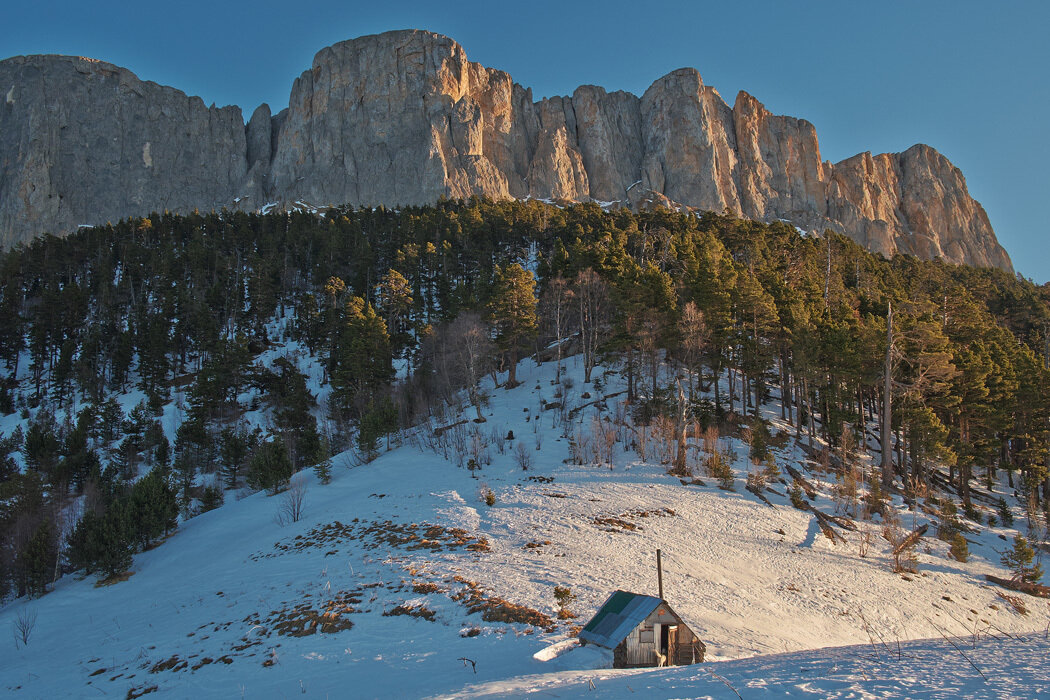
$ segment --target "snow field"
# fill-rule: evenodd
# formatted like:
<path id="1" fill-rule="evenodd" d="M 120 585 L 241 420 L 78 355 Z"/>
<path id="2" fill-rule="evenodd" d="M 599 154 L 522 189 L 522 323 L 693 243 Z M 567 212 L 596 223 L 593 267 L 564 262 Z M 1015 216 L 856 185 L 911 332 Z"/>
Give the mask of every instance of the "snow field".
<path id="1" fill-rule="evenodd" d="M 949 696 L 1036 697 L 1046 689 L 1044 629 L 1050 619 L 1047 602 L 1026 597 L 1027 615 L 1018 614 L 982 574 L 1003 573 L 997 558 L 1012 530 L 991 527 L 971 535 L 971 559 L 963 564 L 947 557 L 948 544 L 926 537 L 919 549 L 919 575 L 893 574 L 880 524 L 860 522 L 845 544 L 834 544 L 821 533 L 812 515 L 792 508 L 786 497 L 767 493 L 773 507 L 744 490 L 748 448 L 737 440 L 722 441 L 735 453 L 736 491 L 722 491 L 704 474 L 705 486 L 684 485 L 658 464 L 644 463 L 617 444 L 613 466 L 567 464 L 570 445 L 539 400 L 554 398 L 554 365 L 523 362 L 515 390 L 490 387 L 483 434 L 515 432 L 502 454 L 493 443 L 477 478 L 433 451 L 406 444 L 358 467 L 345 454 L 334 457 L 332 484 L 321 486 L 308 471 L 304 519 L 281 527 L 275 520 L 281 496 L 227 494 L 226 505 L 185 522 L 164 544 L 136 556 L 129 580 L 99 588 L 93 578 L 66 577 L 43 599 L 14 601 L 0 611 L 0 630 L 8 630 L 26 610 L 37 616 L 31 639 L 0 657 L 0 688 L 12 697 L 70 697 L 148 693 L 153 697 L 483 697 L 546 691 L 564 698 L 586 693 L 612 698 L 644 691 L 651 697 L 736 697 L 712 670 L 748 698 L 793 692 L 833 697 L 941 697 Z M 656 594 L 655 553 L 663 550 L 665 598 L 707 644 L 709 665 L 641 671 L 593 670 L 609 659 L 592 648 L 544 654 L 548 645 L 566 642 L 614 589 Z M 577 619 L 538 625 L 486 619 L 468 610 L 472 590 L 555 618 L 554 585 L 571 587 Z M 973 654 L 978 667 L 1008 669 L 986 682 L 941 635 L 969 642 L 975 633 L 983 640 Z M 566 361 L 575 403 L 588 390 L 576 357 Z M 789 444 L 775 451 L 778 463 L 800 464 L 803 454 Z M 519 441 L 528 446 L 533 465 L 521 471 L 514 452 Z M 620 377 L 606 374 L 604 395 L 622 390 Z M 835 507 L 825 488 L 813 505 L 830 513 Z M 490 507 L 478 495 L 483 483 L 496 495 Z M 867 556 L 859 556 L 864 532 L 873 532 Z M 927 521 L 903 512 L 905 528 Z M 596 410 L 591 406 L 579 414 L 586 428 Z M 907 653 L 890 663 L 899 641 Z M 321 389 L 314 365 L 310 390 Z"/>

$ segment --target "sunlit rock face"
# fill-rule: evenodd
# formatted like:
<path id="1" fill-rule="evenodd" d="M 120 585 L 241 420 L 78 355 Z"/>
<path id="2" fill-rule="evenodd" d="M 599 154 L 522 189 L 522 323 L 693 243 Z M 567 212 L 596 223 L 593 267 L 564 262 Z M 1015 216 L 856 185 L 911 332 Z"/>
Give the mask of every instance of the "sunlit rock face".
<path id="1" fill-rule="evenodd" d="M 969 196 L 962 173 L 932 148 L 920 144 L 900 154 L 861 154 L 832 165 L 821 160 L 815 127 L 804 120 L 770 114 L 757 99 L 741 91 L 732 107 L 692 69 L 679 69 L 655 81 L 641 97 L 584 85 L 569 96 L 536 100 L 507 74 L 469 61 L 463 48 L 450 38 L 424 31 L 407 30 L 357 38 L 323 49 L 292 87 L 288 108 L 275 115 L 263 104 L 245 125 L 238 107 L 212 108 L 176 90 L 143 82 L 124 69 L 84 59 L 53 56 L 19 57 L 0 62 L 0 88 L 8 96 L 0 104 L 0 241 L 5 247 L 43 232 L 66 233 L 78 226 L 164 209 L 261 208 L 269 201 L 285 206 L 343 204 L 392 206 L 431 203 L 442 197 L 534 198 L 631 204 L 658 203 L 737 214 L 765 221 L 784 219 L 806 229 L 832 228 L 887 256 L 899 251 L 952 262 L 1013 269 L 981 206 Z"/>

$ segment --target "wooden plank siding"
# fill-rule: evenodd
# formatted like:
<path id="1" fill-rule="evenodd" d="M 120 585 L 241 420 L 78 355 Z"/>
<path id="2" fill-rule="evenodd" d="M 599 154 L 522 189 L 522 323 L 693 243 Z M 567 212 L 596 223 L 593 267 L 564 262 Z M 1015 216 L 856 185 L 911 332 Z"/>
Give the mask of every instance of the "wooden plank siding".
<path id="1" fill-rule="evenodd" d="M 671 635 L 674 641 L 669 640 L 667 665 L 686 665 L 703 661 L 705 646 L 679 617 L 666 605 L 661 605 L 640 624 L 632 630 L 614 651 L 614 668 L 650 667 L 658 665 L 663 628 L 672 627 L 676 629 L 676 634 Z"/>

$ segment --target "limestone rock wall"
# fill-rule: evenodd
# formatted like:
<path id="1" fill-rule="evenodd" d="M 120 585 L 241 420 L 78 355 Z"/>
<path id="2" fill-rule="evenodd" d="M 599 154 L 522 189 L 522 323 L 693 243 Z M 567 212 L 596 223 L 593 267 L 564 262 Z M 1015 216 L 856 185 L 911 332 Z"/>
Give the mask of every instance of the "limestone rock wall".
<path id="1" fill-rule="evenodd" d="M 815 127 L 804 120 L 770 114 L 757 99 L 741 91 L 732 107 L 692 69 L 679 69 L 655 81 L 641 97 L 584 85 L 571 95 L 536 101 L 506 73 L 469 62 L 463 48 L 447 37 L 411 29 L 359 38 L 322 49 L 292 87 L 288 108 L 273 116 L 267 104 L 257 108 L 246 126 L 237 107 L 210 108 L 176 90 L 141 81 L 124 69 L 85 59 L 52 56 L 18 57 L 0 63 L 0 204 L 0 244 L 6 246 L 45 231 L 63 234 L 77 227 L 161 209 L 260 208 L 265 202 L 375 205 L 424 204 L 446 197 L 484 196 L 631 203 L 654 201 L 739 214 L 761 220 L 785 219 L 805 228 L 833 228 L 886 255 L 899 251 L 961 263 L 1013 269 L 981 206 L 969 196 L 962 174 L 934 149 L 920 145 L 899 154 L 860 154 L 834 165 L 821 160 Z"/>
<path id="2" fill-rule="evenodd" d="M 125 69 L 91 59 L 57 56 L 30 56 L 0 61 L 0 186 L 0 246 L 6 247 L 45 232 L 65 234 L 84 224 L 94 224 L 166 209 L 182 211 L 220 207 L 238 197 L 262 194 L 245 190 L 247 173 L 245 125 L 238 107 L 208 108 L 199 98 L 189 97 L 177 90 L 141 80 Z"/>

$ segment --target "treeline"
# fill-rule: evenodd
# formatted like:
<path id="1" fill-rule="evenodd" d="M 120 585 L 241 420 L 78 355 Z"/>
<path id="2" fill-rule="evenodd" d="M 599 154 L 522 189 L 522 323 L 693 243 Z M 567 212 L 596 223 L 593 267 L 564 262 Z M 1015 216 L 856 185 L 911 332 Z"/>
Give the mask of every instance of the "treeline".
<path id="1" fill-rule="evenodd" d="M 618 365 L 640 420 L 672 409 L 679 378 L 698 420 L 757 412 L 775 395 L 797 434 L 836 443 L 851 429 L 863 444 L 866 424 L 892 435 L 893 469 L 902 488 L 928 485 L 933 461 L 951 465 L 950 480 L 966 505 L 974 479 L 993 481 L 1002 469 L 1033 506 L 1047 508 L 1050 435 L 1047 290 L 1010 275 L 899 256 L 889 261 L 834 233 L 807 237 L 782 222 L 766 225 L 721 214 L 682 214 L 665 210 L 604 212 L 596 206 L 478 200 L 396 210 L 336 208 L 319 215 L 300 213 L 155 214 L 20 247 L 0 257 L 0 355 L 8 374 L 0 390 L 0 413 L 21 413 L 26 427 L 0 440 L 0 595 L 27 592 L 20 554 L 48 522 L 55 571 L 85 563 L 75 553 L 63 560 L 74 525 L 55 520 L 77 498 L 95 518 L 105 519 L 122 492 L 148 472 L 159 474 L 185 515 L 220 503 L 223 489 L 247 484 L 278 491 L 294 470 L 320 462 L 353 441 L 365 457 L 375 453 L 383 436 L 418 419 L 462 389 L 481 417 L 480 379 L 488 372 L 514 370 L 517 359 L 534 352 L 553 359 L 581 352 L 588 376 L 598 362 Z M 258 362 L 260 352 L 293 340 L 319 361 L 332 397 L 320 408 L 296 357 Z M 179 426 L 171 445 L 158 419 L 176 401 Z M 882 427 L 887 357 L 890 362 L 892 423 Z M 141 390 L 143 402 L 126 414 L 112 397 Z M 266 410 L 273 428 L 265 435 L 244 413 Z"/>

